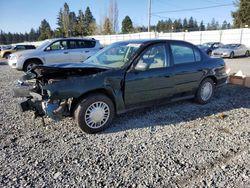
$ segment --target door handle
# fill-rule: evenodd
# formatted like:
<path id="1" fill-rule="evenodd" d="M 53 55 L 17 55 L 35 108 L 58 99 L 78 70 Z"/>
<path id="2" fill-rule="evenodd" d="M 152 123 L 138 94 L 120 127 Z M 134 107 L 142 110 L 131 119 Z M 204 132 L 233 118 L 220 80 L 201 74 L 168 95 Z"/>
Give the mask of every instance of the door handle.
<path id="1" fill-rule="evenodd" d="M 68 54 L 70 52 L 63 52 L 64 54 Z"/>
<path id="2" fill-rule="evenodd" d="M 85 51 L 85 53 L 88 53 L 90 51 Z"/>

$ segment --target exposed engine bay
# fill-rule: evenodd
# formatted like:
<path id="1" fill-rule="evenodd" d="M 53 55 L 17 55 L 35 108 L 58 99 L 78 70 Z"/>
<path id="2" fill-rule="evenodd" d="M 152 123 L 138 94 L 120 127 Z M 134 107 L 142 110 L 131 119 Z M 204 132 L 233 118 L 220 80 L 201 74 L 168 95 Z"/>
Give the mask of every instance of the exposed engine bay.
<path id="1" fill-rule="evenodd" d="M 58 93 L 58 90 L 64 87 L 68 87 L 68 83 L 64 81 L 69 79 L 73 79 L 78 77 L 82 77 L 95 76 L 95 74 L 105 71 L 107 69 L 92 67 L 84 67 L 65 64 L 63 67 L 50 66 L 38 66 L 34 68 L 29 72 L 24 75 L 21 80 L 18 80 L 17 87 L 13 89 L 14 93 L 14 97 L 21 97 L 22 99 L 19 105 L 22 112 L 26 111 L 31 110 L 35 112 L 35 118 L 40 117 L 47 116 L 55 120 L 59 120 L 63 117 L 72 115 L 70 111 L 74 97 L 69 92 L 67 97 L 56 99 L 51 97 L 51 91 L 47 88 L 52 87 L 55 89 L 54 93 Z M 54 86 L 59 82 L 60 86 Z M 65 84 L 62 83 L 65 82 Z"/>

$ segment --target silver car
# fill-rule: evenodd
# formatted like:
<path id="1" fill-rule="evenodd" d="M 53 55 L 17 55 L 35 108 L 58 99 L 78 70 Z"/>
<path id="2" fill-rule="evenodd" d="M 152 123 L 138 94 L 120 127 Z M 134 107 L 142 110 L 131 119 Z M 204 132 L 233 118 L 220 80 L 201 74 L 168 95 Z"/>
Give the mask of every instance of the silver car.
<path id="1" fill-rule="evenodd" d="M 212 52 L 212 56 L 217 57 L 226 57 L 233 58 L 239 56 L 244 56 L 248 57 L 249 55 L 249 51 L 247 47 L 245 45 L 241 44 L 229 44 L 225 45 L 217 49 Z"/>
<path id="2" fill-rule="evenodd" d="M 93 55 L 102 48 L 98 40 L 86 38 L 61 38 L 57 39 L 53 39 L 45 40 L 37 49 L 33 50 L 28 50 L 11 54 L 8 59 L 8 64 L 13 68 L 20 70 L 26 71 L 30 70 L 34 66 L 40 64 L 44 65 L 58 63 L 80 63 L 84 61 L 88 58 Z"/>

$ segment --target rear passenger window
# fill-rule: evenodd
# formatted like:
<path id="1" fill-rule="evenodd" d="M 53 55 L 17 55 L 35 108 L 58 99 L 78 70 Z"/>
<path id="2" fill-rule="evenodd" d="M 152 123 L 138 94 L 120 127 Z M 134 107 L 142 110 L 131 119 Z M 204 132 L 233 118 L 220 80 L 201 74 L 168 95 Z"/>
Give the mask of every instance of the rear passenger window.
<path id="1" fill-rule="evenodd" d="M 184 64 L 188 63 L 195 62 L 195 58 L 194 54 L 193 49 L 191 46 L 184 44 L 171 44 L 170 46 L 172 51 L 174 62 L 174 64 Z"/>
<path id="2" fill-rule="evenodd" d="M 78 42 L 78 48 L 94 48 L 96 43 L 96 41 L 85 40 L 81 40 L 79 41 Z"/>
<path id="3" fill-rule="evenodd" d="M 72 41 L 74 40 L 70 41 L 69 40 L 68 46 L 69 44 L 69 49 L 74 49 L 78 48 L 77 41 Z"/>

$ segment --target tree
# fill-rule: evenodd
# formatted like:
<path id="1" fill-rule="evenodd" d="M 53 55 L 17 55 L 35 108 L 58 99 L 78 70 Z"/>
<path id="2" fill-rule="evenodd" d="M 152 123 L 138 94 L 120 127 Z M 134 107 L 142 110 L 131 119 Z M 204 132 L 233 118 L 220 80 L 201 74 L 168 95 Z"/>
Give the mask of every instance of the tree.
<path id="1" fill-rule="evenodd" d="M 79 9 L 77 20 L 76 30 L 78 35 L 82 36 L 86 35 L 87 31 L 85 30 L 87 29 L 84 24 L 84 14 L 81 9 L 80 11 Z"/>
<path id="2" fill-rule="evenodd" d="M 227 29 L 228 24 L 226 20 L 224 20 L 222 24 L 221 29 Z"/>
<path id="3" fill-rule="evenodd" d="M 236 11 L 232 12 L 233 21 L 234 23 L 234 27 L 238 28 L 241 27 L 245 27 L 246 25 L 250 26 L 250 1 L 248 0 L 239 0 L 241 1 L 236 1 L 235 3 L 236 9 L 237 7 Z"/>
<path id="4" fill-rule="evenodd" d="M 107 35 L 112 34 L 112 24 L 108 17 L 106 17 L 104 23 L 103 30 L 104 34 L 109 34 Z"/>
<path id="5" fill-rule="evenodd" d="M 183 29 L 185 32 L 188 28 L 188 23 L 186 18 L 184 18 L 183 23 Z"/>
<path id="6" fill-rule="evenodd" d="M 63 22 L 63 11 L 61 8 L 60 10 L 57 17 L 57 24 L 58 26 L 56 30 L 55 31 L 55 36 L 57 37 L 61 37 L 65 36 Z"/>
<path id="7" fill-rule="evenodd" d="M 44 21 L 43 19 L 39 28 L 39 32 L 40 34 L 38 40 L 44 40 L 52 37 L 52 31 L 50 26 L 48 22 L 44 19 Z"/>
<path id="8" fill-rule="evenodd" d="M 89 7 L 87 7 L 85 11 L 84 20 L 84 25 L 86 28 L 86 35 L 88 35 L 88 36 L 93 34 L 95 31 L 93 31 L 93 27 L 94 28 L 96 28 L 96 24 L 95 19 L 93 16 L 91 11 Z M 91 28 L 92 28 L 92 29 L 88 29 Z"/>
<path id="9" fill-rule="evenodd" d="M 194 22 L 193 17 L 190 17 L 189 21 L 188 22 L 188 29 L 189 31 L 193 31 L 194 29 Z"/>
<path id="10" fill-rule="evenodd" d="M 123 19 L 122 24 L 122 33 L 129 33 L 133 32 L 133 25 L 132 21 L 129 16 L 127 16 Z"/>
<path id="11" fill-rule="evenodd" d="M 204 21 L 201 21 L 199 27 L 200 32 L 201 31 L 205 31 L 205 26 L 203 22 Z"/>
<path id="12" fill-rule="evenodd" d="M 70 35 L 71 30 L 70 23 L 70 12 L 69 7 L 67 3 L 64 4 L 64 9 L 62 13 L 62 20 L 63 32 L 66 37 L 69 37 Z"/>

